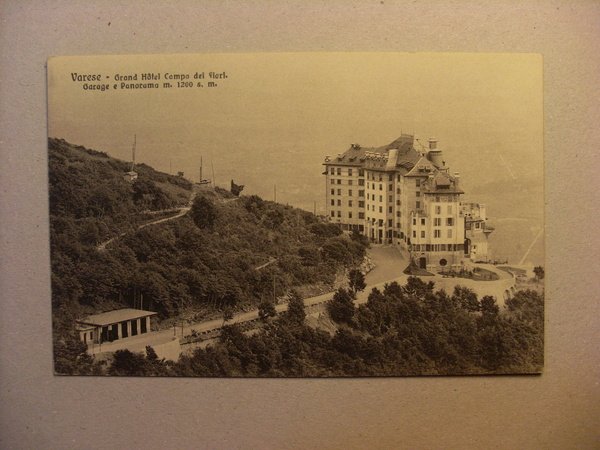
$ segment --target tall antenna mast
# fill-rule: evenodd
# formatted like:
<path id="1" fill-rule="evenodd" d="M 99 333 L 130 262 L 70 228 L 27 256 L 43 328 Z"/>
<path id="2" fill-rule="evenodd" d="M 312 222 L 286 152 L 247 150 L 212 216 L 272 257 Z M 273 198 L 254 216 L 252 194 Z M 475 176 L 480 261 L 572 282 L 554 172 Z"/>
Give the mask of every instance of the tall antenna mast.
<path id="1" fill-rule="evenodd" d="M 213 187 L 216 187 L 216 182 L 215 178 L 214 165 L 212 159 L 211 160 L 212 176 Z"/>
<path id="2" fill-rule="evenodd" d="M 201 157 L 199 173 L 199 183 L 201 183 L 203 178 L 203 172 L 202 174 L 203 169 L 203 165 L 202 156 Z"/>
<path id="3" fill-rule="evenodd" d="M 136 134 L 134 134 L 134 141 L 132 149 L 132 160 L 131 171 L 133 171 L 134 170 L 135 162 L 136 141 Z"/>

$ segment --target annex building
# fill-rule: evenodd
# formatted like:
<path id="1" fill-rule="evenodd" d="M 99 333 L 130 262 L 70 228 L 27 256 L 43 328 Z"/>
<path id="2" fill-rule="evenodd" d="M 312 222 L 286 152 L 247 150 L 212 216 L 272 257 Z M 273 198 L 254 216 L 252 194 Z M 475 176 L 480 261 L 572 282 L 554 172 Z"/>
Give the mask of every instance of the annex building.
<path id="1" fill-rule="evenodd" d="M 466 234 L 466 219 L 472 206 L 461 205 L 461 191 L 459 172 L 451 173 L 444 160 L 435 138 L 429 139 L 428 148 L 416 150 L 414 135 L 404 134 L 387 146 L 368 148 L 353 143 L 345 152 L 334 157 L 326 156 L 325 163 L 327 216 L 331 222 L 339 224 L 342 229 L 349 232 L 355 230 L 368 237 L 371 242 L 396 244 L 407 250 L 412 260 L 422 268 L 460 266 L 471 254 L 470 241 Z M 488 248 L 482 245 L 479 257 Z M 469 223 L 475 231 L 475 220 Z M 477 213 L 477 220 L 482 219 L 482 215 Z"/>
<path id="2" fill-rule="evenodd" d="M 88 316 L 82 319 L 77 320 L 77 328 L 81 341 L 87 345 L 98 344 L 106 342 L 111 342 L 151 332 L 151 317 L 156 315 L 156 312 L 127 308 Z"/>

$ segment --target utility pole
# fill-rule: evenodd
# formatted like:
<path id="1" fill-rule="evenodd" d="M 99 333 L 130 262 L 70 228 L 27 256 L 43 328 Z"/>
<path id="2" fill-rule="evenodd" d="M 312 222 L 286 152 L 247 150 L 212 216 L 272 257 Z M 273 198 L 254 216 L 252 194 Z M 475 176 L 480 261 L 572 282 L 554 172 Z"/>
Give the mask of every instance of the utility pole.
<path id="1" fill-rule="evenodd" d="M 313 212 L 313 213 L 316 217 L 316 201 L 314 201 Z"/>
<path id="2" fill-rule="evenodd" d="M 274 185 L 274 202 L 278 201 L 277 200 L 276 185 L 275 183 Z"/>
<path id="3" fill-rule="evenodd" d="M 134 141 L 132 149 L 132 160 L 131 171 L 133 171 L 134 170 L 135 162 L 136 141 L 136 134 L 134 134 Z"/>
<path id="4" fill-rule="evenodd" d="M 215 175 L 213 162 L 211 159 L 212 176 L 213 188 L 217 186 L 216 185 Z"/>

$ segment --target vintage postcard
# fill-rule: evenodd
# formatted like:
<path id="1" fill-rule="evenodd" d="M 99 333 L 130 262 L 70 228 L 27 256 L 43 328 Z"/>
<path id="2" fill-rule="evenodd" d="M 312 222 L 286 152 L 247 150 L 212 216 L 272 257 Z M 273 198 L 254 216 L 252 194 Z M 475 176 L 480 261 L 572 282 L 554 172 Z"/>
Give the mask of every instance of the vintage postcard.
<path id="1" fill-rule="evenodd" d="M 540 373 L 544 363 L 544 244 L 542 58 L 532 54 L 390 53 L 256 53 L 53 57 L 48 62 L 48 147 L 54 367 L 57 375 L 240 377 L 340 377 Z"/>

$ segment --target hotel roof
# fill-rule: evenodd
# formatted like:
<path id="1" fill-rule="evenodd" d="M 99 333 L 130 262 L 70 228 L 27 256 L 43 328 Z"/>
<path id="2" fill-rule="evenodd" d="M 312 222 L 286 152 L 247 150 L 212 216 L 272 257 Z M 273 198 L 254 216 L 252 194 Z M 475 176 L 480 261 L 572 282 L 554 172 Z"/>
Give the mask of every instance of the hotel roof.
<path id="1" fill-rule="evenodd" d="M 388 145 L 377 147 L 363 147 L 357 144 L 354 144 L 342 154 L 331 158 L 325 161 L 325 165 L 353 166 L 359 167 L 364 166 L 368 169 L 379 169 L 386 170 L 387 158 L 389 154 L 389 150 L 394 149 L 398 150 L 394 167 L 399 167 L 405 170 L 410 170 L 422 155 L 414 149 L 414 135 L 403 134 Z M 382 156 L 381 160 L 378 158 L 369 158 L 369 155 L 377 154 Z"/>
<path id="2" fill-rule="evenodd" d="M 157 314 L 156 312 L 127 308 L 123 309 L 115 310 L 89 316 L 76 321 L 81 324 L 100 326 L 104 326 L 128 320 L 131 320 L 139 318 L 143 318 Z"/>

